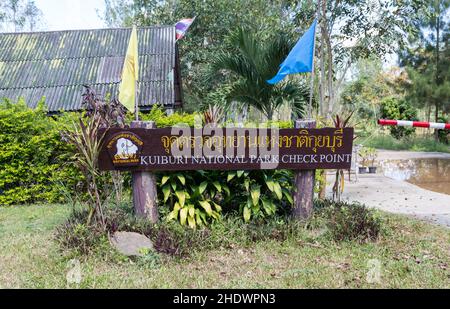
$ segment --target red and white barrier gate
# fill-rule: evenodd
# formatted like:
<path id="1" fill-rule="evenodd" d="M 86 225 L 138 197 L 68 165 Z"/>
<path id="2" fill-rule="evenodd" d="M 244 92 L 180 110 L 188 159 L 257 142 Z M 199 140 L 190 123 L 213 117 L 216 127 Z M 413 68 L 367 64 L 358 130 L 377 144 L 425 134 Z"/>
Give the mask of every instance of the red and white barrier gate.
<path id="1" fill-rule="evenodd" d="M 380 119 L 379 121 L 378 119 L 378 124 L 384 126 L 394 126 L 415 127 L 428 128 L 437 129 L 445 129 L 450 130 L 450 123 L 440 123 L 424 122 L 416 121 L 394 120 L 390 120 Z"/>

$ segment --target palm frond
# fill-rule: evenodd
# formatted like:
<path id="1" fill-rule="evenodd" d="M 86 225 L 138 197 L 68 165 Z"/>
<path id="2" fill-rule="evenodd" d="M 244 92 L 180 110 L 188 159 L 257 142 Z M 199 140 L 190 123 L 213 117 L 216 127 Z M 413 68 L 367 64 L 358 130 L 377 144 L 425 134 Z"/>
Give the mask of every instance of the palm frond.
<path id="1" fill-rule="evenodd" d="M 239 28 L 229 36 L 229 40 L 235 49 L 235 53 L 227 52 L 219 53 L 214 58 L 211 65 L 211 69 L 214 74 L 220 74 L 227 79 L 233 84 L 227 98 L 227 102 L 237 101 L 244 105 L 254 107 L 271 119 L 275 111 L 281 107 L 284 103 L 288 103 L 292 108 L 294 115 L 299 116 L 304 113 L 306 103 L 310 97 L 306 86 L 288 81 L 274 86 L 267 83 L 267 80 L 273 77 L 277 72 L 281 63 L 284 61 L 293 46 L 293 42 L 285 34 L 280 34 L 267 41 L 261 41 L 257 33 Z"/>

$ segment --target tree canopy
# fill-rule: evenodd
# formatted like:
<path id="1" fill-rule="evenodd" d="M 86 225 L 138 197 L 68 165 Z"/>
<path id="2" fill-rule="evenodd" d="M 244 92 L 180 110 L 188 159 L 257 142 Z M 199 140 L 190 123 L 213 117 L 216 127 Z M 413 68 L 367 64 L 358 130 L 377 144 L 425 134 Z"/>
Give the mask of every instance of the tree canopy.
<path id="1" fill-rule="evenodd" d="M 257 40 L 264 44 L 273 37 L 282 33 L 295 42 L 316 17 L 320 25 L 317 35 L 316 68 L 316 82 L 315 95 L 319 104 L 318 113 L 324 116 L 329 116 L 339 110 L 336 103 L 340 103 L 340 93 L 350 69 L 361 59 L 383 58 L 399 50 L 405 50 L 411 43 L 411 38 L 417 38 L 425 26 L 423 16 L 433 16 L 431 4 L 438 1 L 445 4 L 449 0 L 406 0 L 402 1 L 392 0 L 373 1 L 369 0 L 256 0 L 252 1 L 244 0 L 105 0 L 106 8 L 104 19 L 109 26 L 128 26 L 134 23 L 142 25 L 175 24 L 179 19 L 197 16 L 197 19 L 186 38 L 179 44 L 181 54 L 186 106 L 197 108 L 204 101 L 212 98 L 222 102 L 236 84 L 230 84 L 231 79 L 222 77 L 221 82 L 212 83 L 207 77 L 212 68 L 211 64 L 218 54 L 234 52 L 240 48 L 231 44 L 233 30 L 242 27 L 255 34 Z"/>
<path id="2" fill-rule="evenodd" d="M 429 115 L 434 107 L 434 120 L 439 121 L 440 113 L 444 112 L 448 113 L 450 109 L 450 50 L 449 46 L 450 30 L 450 20 L 446 15 L 450 12 L 449 8 L 450 4 L 450 0 L 426 0 L 426 5 L 421 12 L 421 21 L 420 26 L 422 31 L 416 36 L 410 38 L 410 43 L 408 47 L 402 50 L 400 54 L 401 64 L 407 71 L 410 79 L 410 83 L 406 85 L 408 89 L 408 99 L 420 108 L 427 108 Z"/>
<path id="3" fill-rule="evenodd" d="M 34 0 L 3 0 L 0 4 L 0 30 L 10 31 L 14 31 L 14 32 L 26 30 L 27 31 L 34 31 L 38 25 L 42 22 L 42 12 L 37 6 Z"/>
<path id="4" fill-rule="evenodd" d="M 106 8 L 104 19 L 109 26 L 129 26 L 134 23 L 141 25 L 175 24 L 180 19 L 197 16 L 196 21 L 187 35 L 179 45 L 182 63 L 183 79 L 185 98 L 185 104 L 187 108 L 200 106 L 203 100 L 207 95 L 215 90 L 205 77 L 210 70 L 210 62 L 217 53 L 229 50 L 230 46 L 227 42 L 227 36 L 239 26 L 244 26 L 251 31 L 258 33 L 258 39 L 264 41 L 272 34 L 282 31 L 294 33 L 303 27 L 296 29 L 293 25 L 294 16 L 290 13 L 298 1 L 275 0 L 271 1 L 261 0 L 250 1 L 246 0 L 167 0 L 163 1 L 147 0 L 105 0 Z M 308 26 L 302 23 L 302 27 Z"/>

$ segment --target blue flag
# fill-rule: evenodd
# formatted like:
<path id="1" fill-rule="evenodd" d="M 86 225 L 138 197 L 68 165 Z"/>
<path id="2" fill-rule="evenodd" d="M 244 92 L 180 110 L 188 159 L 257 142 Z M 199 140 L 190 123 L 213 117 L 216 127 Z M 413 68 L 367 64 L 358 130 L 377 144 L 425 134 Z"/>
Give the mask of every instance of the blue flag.
<path id="1" fill-rule="evenodd" d="M 275 84 L 283 80 L 286 76 L 290 74 L 312 72 L 313 66 L 313 62 L 315 43 L 315 34 L 317 22 L 318 21 L 314 20 L 313 24 L 307 32 L 303 35 L 295 46 L 289 54 L 284 62 L 280 65 L 280 69 L 276 76 L 270 80 L 266 81 L 270 84 Z"/>

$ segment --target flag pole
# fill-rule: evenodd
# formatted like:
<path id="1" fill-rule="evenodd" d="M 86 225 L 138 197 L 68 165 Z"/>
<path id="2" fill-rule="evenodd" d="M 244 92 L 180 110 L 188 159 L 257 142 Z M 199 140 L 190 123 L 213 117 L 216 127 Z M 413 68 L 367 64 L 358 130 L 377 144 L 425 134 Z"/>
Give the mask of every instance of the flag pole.
<path id="1" fill-rule="evenodd" d="M 138 79 L 139 81 L 139 76 L 136 76 L 135 87 L 135 111 L 136 121 L 139 121 L 139 86 Z M 134 26 L 135 28 L 136 26 L 136 32 L 137 40 L 136 45 L 137 43 L 137 50 L 139 47 L 139 38 L 137 35 L 137 27 L 135 23 Z M 138 60 L 137 58 L 135 61 L 139 61 L 139 53 L 138 52 L 137 56 Z"/>
<path id="2" fill-rule="evenodd" d="M 135 113 L 136 121 L 139 121 L 139 101 L 138 103 L 139 97 L 139 93 L 138 86 L 139 88 L 138 82 L 136 79 L 135 86 Z"/>

